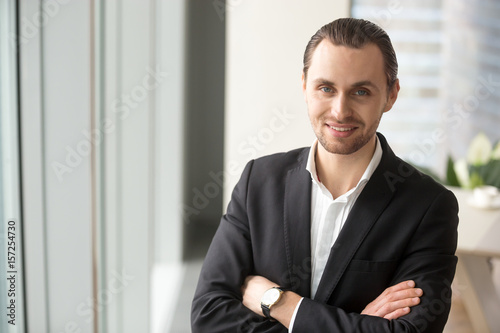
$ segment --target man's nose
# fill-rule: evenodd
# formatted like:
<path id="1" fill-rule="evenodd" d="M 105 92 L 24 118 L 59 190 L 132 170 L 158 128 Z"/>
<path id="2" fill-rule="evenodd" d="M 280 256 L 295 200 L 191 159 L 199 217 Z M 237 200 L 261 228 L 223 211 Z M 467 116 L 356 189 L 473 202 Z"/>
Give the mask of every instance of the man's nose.
<path id="1" fill-rule="evenodd" d="M 338 120 L 340 121 L 343 119 L 350 117 L 352 114 L 348 97 L 343 93 L 339 93 L 336 97 L 332 99 L 331 108 L 331 112 L 334 117 Z"/>

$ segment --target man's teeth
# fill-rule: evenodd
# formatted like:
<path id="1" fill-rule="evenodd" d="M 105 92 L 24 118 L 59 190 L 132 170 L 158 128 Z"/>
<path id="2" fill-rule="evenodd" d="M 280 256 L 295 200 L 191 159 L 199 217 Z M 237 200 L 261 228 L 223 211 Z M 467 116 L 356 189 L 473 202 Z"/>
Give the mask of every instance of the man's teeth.
<path id="1" fill-rule="evenodd" d="M 330 126 L 330 128 L 334 129 L 334 130 L 342 132 L 347 131 L 349 131 L 353 129 L 354 128 L 341 128 Z"/>

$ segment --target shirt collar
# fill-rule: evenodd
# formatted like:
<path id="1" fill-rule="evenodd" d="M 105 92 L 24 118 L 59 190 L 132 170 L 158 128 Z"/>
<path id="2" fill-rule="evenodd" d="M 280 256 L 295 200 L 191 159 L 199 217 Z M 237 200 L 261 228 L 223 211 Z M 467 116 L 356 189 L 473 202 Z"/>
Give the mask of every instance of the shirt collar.
<path id="1" fill-rule="evenodd" d="M 312 182 L 316 184 L 320 183 L 317 177 L 316 165 L 315 160 L 316 150 L 317 152 L 318 139 L 315 139 L 312 144 L 309 153 L 306 166 L 306 170 L 311 174 Z"/>
<path id="2" fill-rule="evenodd" d="M 380 141 L 376 135 L 376 148 L 374 153 L 370 162 L 358 183 L 355 188 L 356 189 L 362 184 L 366 183 L 371 177 L 381 160 L 383 152 Z M 312 182 L 320 187 L 324 186 L 318 180 L 315 158 L 316 153 L 319 140 L 315 139 L 311 147 L 308 157 L 306 168 L 309 172 L 311 174 Z M 347 192 L 350 193 L 351 191 Z"/>

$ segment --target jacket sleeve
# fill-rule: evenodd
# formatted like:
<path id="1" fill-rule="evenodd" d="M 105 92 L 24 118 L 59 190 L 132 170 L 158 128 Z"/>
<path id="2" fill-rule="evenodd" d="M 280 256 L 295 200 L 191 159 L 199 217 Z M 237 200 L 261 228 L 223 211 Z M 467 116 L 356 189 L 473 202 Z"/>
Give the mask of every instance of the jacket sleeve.
<path id="1" fill-rule="evenodd" d="M 218 229 L 213 239 L 204 262 L 200 275 L 198 284 L 193 300 L 191 314 L 192 333 L 241 332 L 287 332 L 286 328 L 278 322 L 271 322 L 257 315 L 243 305 L 242 300 L 241 287 L 245 279 L 253 270 L 252 246 L 246 208 L 247 194 L 247 189 L 253 162 L 252 160 L 246 166 L 238 183 L 233 191 L 231 200 L 226 213 L 222 218 Z"/>
<path id="2" fill-rule="evenodd" d="M 403 281 L 412 279 L 424 292 L 419 305 L 412 307 L 410 313 L 395 320 L 387 320 L 382 318 L 354 313 L 348 313 L 339 308 L 331 306 L 309 299 L 304 299 L 297 313 L 292 333 L 321 332 L 326 326 L 330 332 L 374 332 L 378 333 L 387 332 L 442 332 L 447 320 L 451 305 L 451 283 L 454 277 L 457 260 L 455 253 L 457 244 L 458 206 L 456 199 L 450 191 L 442 191 L 435 199 L 425 213 L 408 246 L 391 283 L 391 286 Z"/>

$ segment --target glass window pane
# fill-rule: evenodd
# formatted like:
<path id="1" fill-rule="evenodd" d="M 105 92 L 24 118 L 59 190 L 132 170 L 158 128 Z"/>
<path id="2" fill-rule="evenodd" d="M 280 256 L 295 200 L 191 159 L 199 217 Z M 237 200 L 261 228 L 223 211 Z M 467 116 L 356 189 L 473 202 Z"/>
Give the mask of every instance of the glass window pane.
<path id="1" fill-rule="evenodd" d="M 376 22 L 389 33 L 398 57 L 401 91 L 393 110 L 385 114 L 379 130 L 386 135 L 398 155 L 415 164 L 433 168 L 440 175 L 444 174 L 446 157 L 450 154 L 456 159 L 465 157 L 470 141 L 480 132 L 484 132 L 493 143 L 500 140 L 500 70 L 500 1 L 466 0 L 410 0 L 404 1 L 354 0 L 352 8 L 353 17 L 363 18 Z"/>
<path id="2" fill-rule="evenodd" d="M 443 12 L 444 16 L 443 27 L 444 36 L 443 47 L 442 97 L 444 108 L 444 117 L 450 144 L 450 149 L 455 158 L 464 158 L 471 140 L 480 132 L 484 132 L 493 143 L 500 140 L 500 1 L 458 0 L 443 0 Z"/>
<path id="3" fill-rule="evenodd" d="M 3 310 L 0 316 L 0 331 L 8 333 L 24 332 L 24 304 L 22 272 L 22 256 L 20 208 L 19 153 L 18 126 L 17 77 L 16 28 L 16 1 L 0 1 L 0 220 L 0 261 L 0 305 Z"/>

